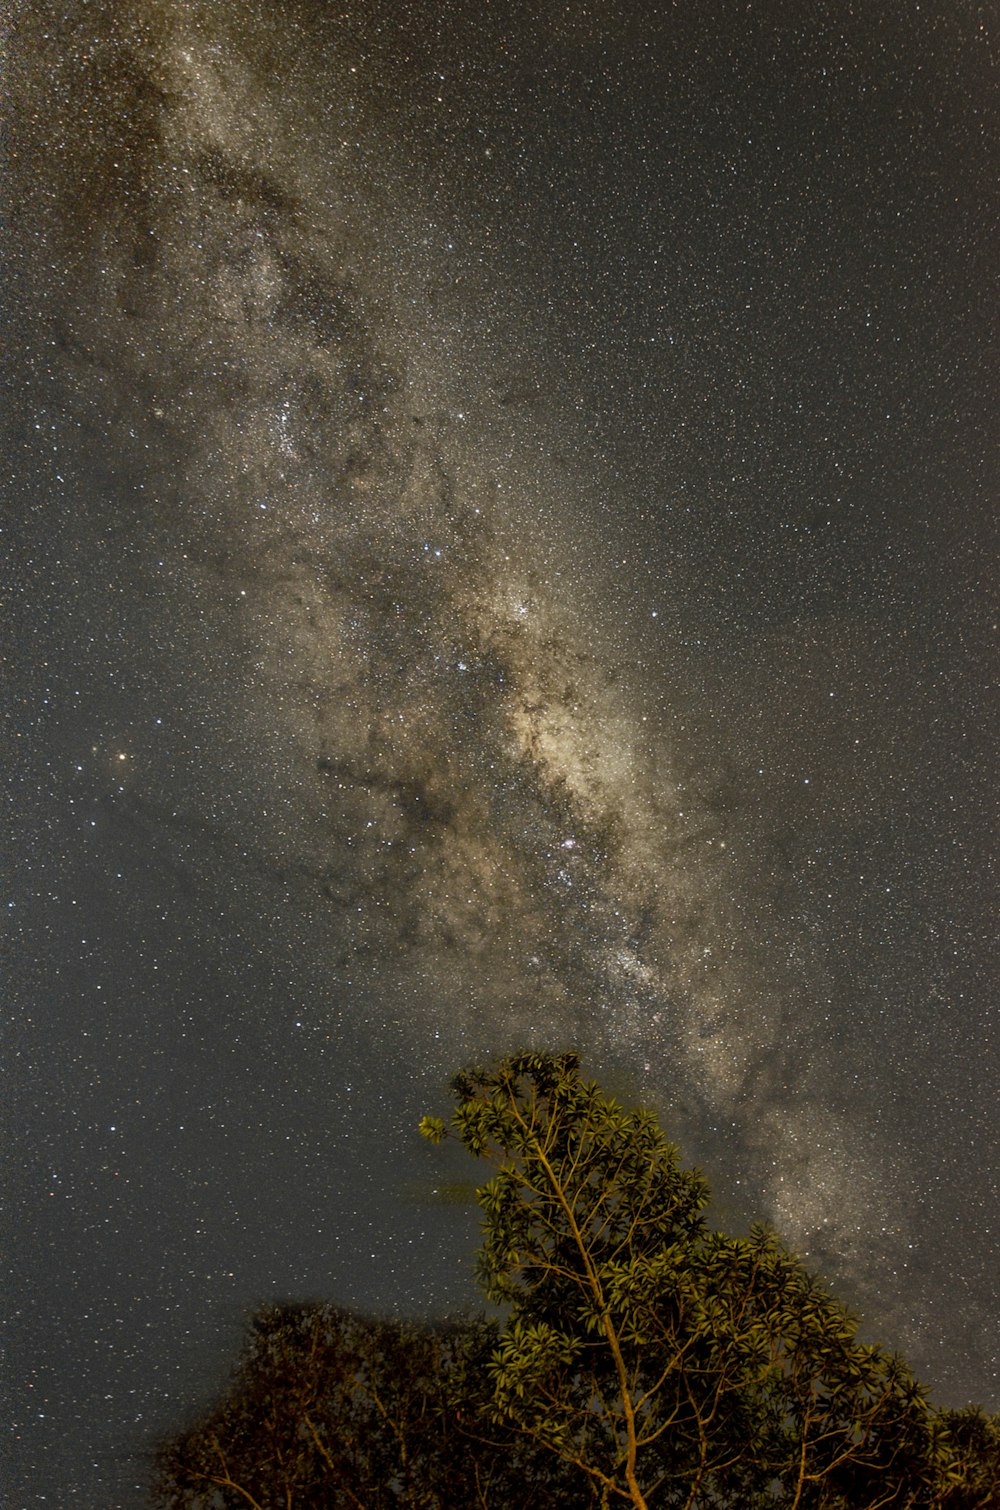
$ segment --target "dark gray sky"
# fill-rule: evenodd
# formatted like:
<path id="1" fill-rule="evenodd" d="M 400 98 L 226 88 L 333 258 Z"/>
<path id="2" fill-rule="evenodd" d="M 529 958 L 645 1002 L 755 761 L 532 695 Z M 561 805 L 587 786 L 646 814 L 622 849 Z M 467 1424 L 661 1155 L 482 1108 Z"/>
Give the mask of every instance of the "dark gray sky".
<path id="1" fill-rule="evenodd" d="M 589 1068 L 626 1097 L 646 1100 L 711 1178 L 727 1221 L 769 1217 L 946 1402 L 997 1405 L 996 672 L 1000 18 L 994 4 L 422 4 L 136 3 L 16 6 L 7 44 L 8 143 L 9 453 L 9 918 L 13 1461 L 9 1504 L 140 1510 L 147 1446 L 224 1378 L 246 1308 L 269 1296 L 428 1312 L 469 1300 L 473 1214 L 434 1200 L 438 1166 L 413 1131 L 460 1063 L 526 1043 L 580 1047 Z"/>

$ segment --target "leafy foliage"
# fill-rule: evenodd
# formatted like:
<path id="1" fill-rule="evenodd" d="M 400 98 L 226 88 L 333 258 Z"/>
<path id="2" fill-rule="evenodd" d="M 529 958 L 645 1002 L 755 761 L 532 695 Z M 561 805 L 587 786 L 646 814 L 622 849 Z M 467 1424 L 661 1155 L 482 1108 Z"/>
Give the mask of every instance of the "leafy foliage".
<path id="1" fill-rule="evenodd" d="M 343 1510 L 507 1506 L 543 1510 L 555 1503 L 582 1510 L 593 1503 L 585 1482 L 575 1488 L 560 1465 L 478 1415 L 469 1373 L 479 1374 L 494 1333 L 483 1321 L 433 1328 L 370 1319 L 329 1306 L 265 1308 L 254 1318 L 244 1354 L 226 1398 L 202 1420 L 161 1446 L 157 1456 L 156 1503 L 170 1510 Z"/>
<path id="2" fill-rule="evenodd" d="M 643 1510 L 983 1510 L 1000 1506 L 1000 1421 L 977 1410 L 936 1411 L 901 1359 L 858 1341 L 856 1322 L 766 1227 L 737 1238 L 707 1228 L 708 1187 L 700 1172 L 685 1169 L 649 1111 L 625 1111 L 582 1075 L 575 1055 L 526 1054 L 456 1076 L 451 1122 L 425 1116 L 419 1130 L 435 1144 L 451 1136 L 494 1169 L 477 1194 L 485 1216 L 478 1270 L 485 1295 L 499 1307 L 496 1317 L 431 1327 L 359 1317 L 332 1306 L 263 1309 L 257 1316 L 229 1393 L 206 1417 L 159 1448 L 156 1502 L 164 1510 L 596 1510 L 620 1504 Z"/>
<path id="3" fill-rule="evenodd" d="M 485 1217 L 479 1272 L 487 1295 L 507 1310 L 488 1369 L 493 1415 L 590 1477 L 605 1502 L 650 1506 L 928 1506 L 939 1504 L 942 1476 L 970 1483 L 955 1442 L 902 1360 L 857 1340 L 857 1324 L 765 1227 L 739 1239 L 705 1228 L 708 1188 L 700 1173 L 685 1170 L 650 1112 L 624 1110 L 580 1074 L 576 1055 L 528 1054 L 507 1059 L 494 1070 L 472 1069 L 455 1078 L 451 1130 L 474 1156 L 490 1161 L 497 1171 L 478 1193 Z"/>

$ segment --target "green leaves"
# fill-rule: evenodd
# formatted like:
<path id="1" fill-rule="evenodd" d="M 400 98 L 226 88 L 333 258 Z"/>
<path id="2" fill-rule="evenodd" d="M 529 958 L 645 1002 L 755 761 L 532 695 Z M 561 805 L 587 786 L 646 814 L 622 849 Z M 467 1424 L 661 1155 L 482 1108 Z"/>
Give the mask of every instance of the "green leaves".
<path id="1" fill-rule="evenodd" d="M 354 1316 L 333 1307 L 264 1307 L 253 1320 L 242 1364 L 226 1397 L 197 1424 L 161 1446 L 157 1503 L 168 1510 L 341 1509 L 392 1510 L 609 1510 L 614 1504 L 661 1510 L 985 1510 L 1000 1504 L 1000 1422 L 977 1411 L 934 1411 L 903 1360 L 857 1339 L 858 1323 L 765 1225 L 736 1237 L 705 1226 L 708 1187 L 700 1172 L 685 1169 L 650 1111 L 624 1109 L 581 1075 L 576 1056 L 531 1053 L 457 1075 L 452 1118 L 423 1117 L 419 1131 L 434 1144 L 454 1136 L 491 1171 L 475 1192 L 484 1218 L 477 1271 L 486 1296 L 503 1306 L 498 1318 L 427 1327 Z"/>
<path id="2" fill-rule="evenodd" d="M 899 1361 L 856 1342 L 857 1323 L 765 1226 L 740 1239 L 705 1229 L 708 1185 L 699 1172 L 684 1168 L 649 1110 L 627 1111 L 581 1076 L 576 1055 L 515 1055 L 491 1070 L 479 1067 L 456 1077 L 452 1130 L 472 1155 L 493 1165 L 496 1173 L 477 1193 L 485 1217 L 478 1269 L 488 1296 L 506 1306 L 506 1318 L 486 1369 L 494 1416 L 583 1468 L 601 1494 L 643 1506 L 684 1502 L 692 1494 L 719 1506 L 905 1503 L 928 1439 L 928 1410 L 919 1389 Z"/>
<path id="3" fill-rule="evenodd" d="M 426 1115 L 418 1123 L 418 1129 L 422 1137 L 434 1144 L 440 1144 L 446 1136 L 446 1126 L 442 1119 Z"/>

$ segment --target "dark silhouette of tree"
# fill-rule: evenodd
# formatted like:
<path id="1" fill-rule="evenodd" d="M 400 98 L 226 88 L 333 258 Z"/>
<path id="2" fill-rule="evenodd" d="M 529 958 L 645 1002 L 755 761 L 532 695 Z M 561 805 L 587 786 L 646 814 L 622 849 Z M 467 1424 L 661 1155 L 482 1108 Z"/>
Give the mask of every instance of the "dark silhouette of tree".
<path id="1" fill-rule="evenodd" d="M 547 1510 L 555 1504 L 586 1510 L 595 1503 L 588 1484 L 511 1431 L 479 1414 L 469 1375 L 481 1376 L 493 1333 L 479 1320 L 434 1328 L 361 1317 L 331 1305 L 265 1308 L 255 1316 L 241 1362 L 226 1397 L 200 1421 L 160 1446 L 156 1461 L 156 1503 L 174 1510 L 368 1510 L 440 1510 L 453 1506 Z"/>

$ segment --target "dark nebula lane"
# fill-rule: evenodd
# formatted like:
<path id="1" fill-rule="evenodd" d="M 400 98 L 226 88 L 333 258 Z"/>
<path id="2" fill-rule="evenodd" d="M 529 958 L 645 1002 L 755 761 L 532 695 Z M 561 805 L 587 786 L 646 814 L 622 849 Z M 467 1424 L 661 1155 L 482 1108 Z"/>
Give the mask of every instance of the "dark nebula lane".
<path id="1" fill-rule="evenodd" d="M 467 1298 L 471 1219 L 423 1201 L 415 1120 L 460 1062 L 526 1043 L 579 1046 L 593 1072 L 651 1103 L 712 1179 L 728 1220 L 767 1216 L 823 1270 L 944 1399 L 997 1405 L 995 833 L 997 356 L 982 310 L 996 279 L 998 80 L 992 17 L 964 4 L 864 18 L 832 5 L 777 21 L 732 4 L 684 17 L 647 6 L 347 6 L 135 3 L 18 7 L 9 31 L 11 327 L 11 726 L 15 1263 L 12 1505 L 140 1506 L 147 1448 L 223 1377 L 244 1310 L 265 1295 L 435 1311 Z"/>

